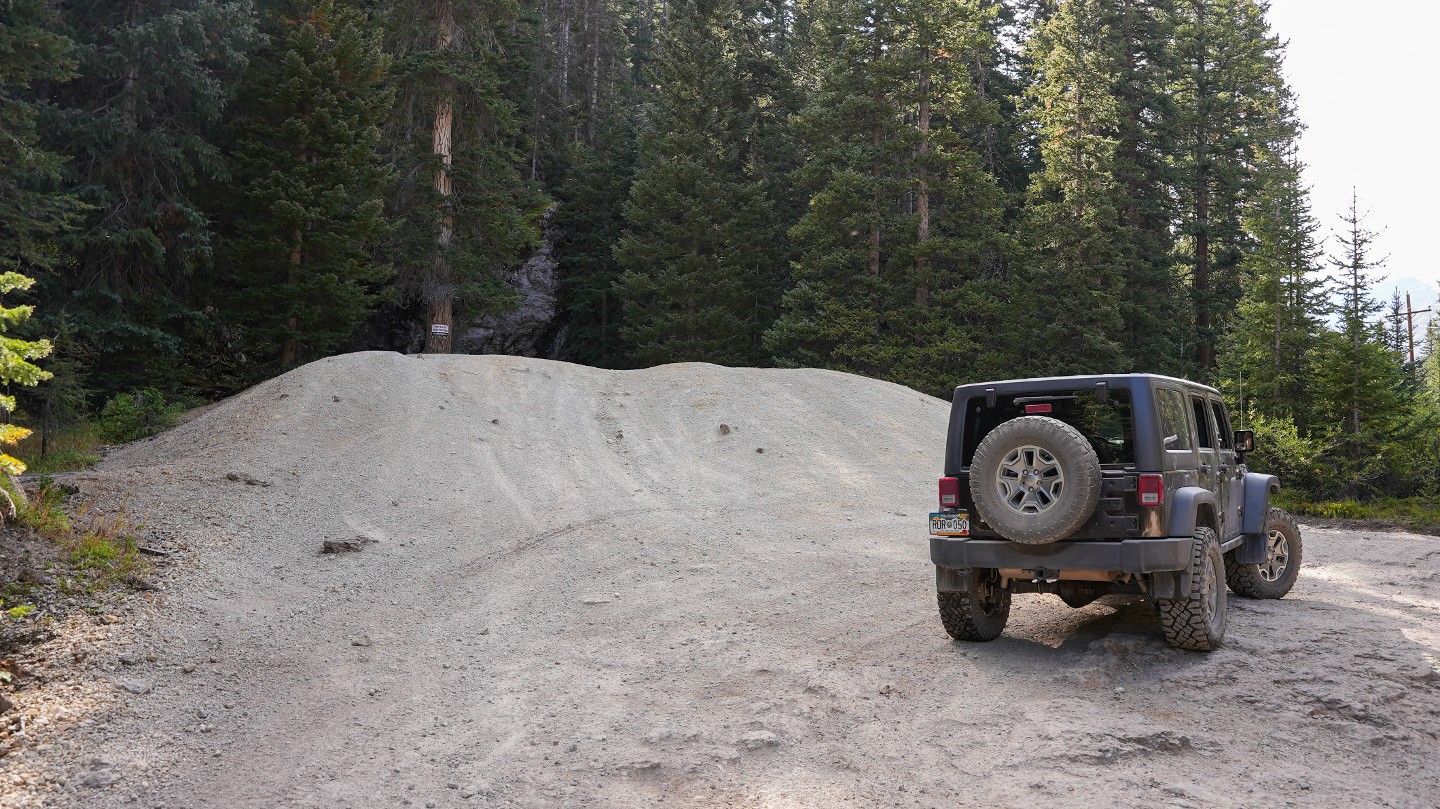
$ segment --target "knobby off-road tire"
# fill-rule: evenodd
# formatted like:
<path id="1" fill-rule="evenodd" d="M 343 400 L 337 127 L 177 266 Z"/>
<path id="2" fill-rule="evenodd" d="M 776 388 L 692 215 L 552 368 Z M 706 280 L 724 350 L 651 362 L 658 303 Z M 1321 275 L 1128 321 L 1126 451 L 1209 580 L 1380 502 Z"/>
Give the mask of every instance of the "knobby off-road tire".
<path id="1" fill-rule="evenodd" d="M 1231 590 L 1242 597 L 1258 599 L 1278 599 L 1288 594 L 1297 579 L 1302 559 L 1302 544 L 1298 524 L 1292 515 L 1278 508 L 1271 508 L 1267 516 L 1267 561 L 1260 564 L 1241 565 L 1233 560 L 1233 553 L 1225 556 L 1226 581 Z"/>
<path id="2" fill-rule="evenodd" d="M 1216 533 L 1210 527 L 1196 527 L 1192 548 L 1191 581 L 1188 597 L 1177 599 L 1155 599 L 1156 606 L 1167 643 L 1176 648 L 1199 651 L 1210 651 L 1219 647 L 1225 634 L 1227 613 L 1226 590 L 1221 580 L 1224 563 Z"/>
<path id="3" fill-rule="evenodd" d="M 970 577 L 970 584 L 966 592 L 938 592 L 937 597 L 941 621 L 948 634 L 954 639 L 969 641 L 990 641 L 1000 636 L 1007 621 L 1011 605 L 1011 591 L 999 587 L 998 571 L 991 569 L 974 569 Z"/>
<path id="4" fill-rule="evenodd" d="M 976 449 L 970 468 L 969 483 L 972 499 L 982 521 L 1006 539 L 1023 544 L 1043 544 L 1066 538 L 1089 520 L 1099 502 L 1101 477 L 1098 457 L 1087 439 L 1078 430 L 1063 422 L 1049 417 L 1029 416 L 1006 421 L 989 432 Z"/>

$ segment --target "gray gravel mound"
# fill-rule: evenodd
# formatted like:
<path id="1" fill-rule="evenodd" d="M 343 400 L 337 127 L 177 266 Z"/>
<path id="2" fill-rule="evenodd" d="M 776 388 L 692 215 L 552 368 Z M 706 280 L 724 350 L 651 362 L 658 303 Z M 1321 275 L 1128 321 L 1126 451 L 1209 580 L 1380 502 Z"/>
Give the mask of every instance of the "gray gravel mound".
<path id="1" fill-rule="evenodd" d="M 1440 539 L 1397 534 L 1368 538 L 1307 530 L 1307 563 L 1292 597 L 1280 602 L 1233 602 L 1228 645 L 1208 656 L 1169 650 L 1146 603 L 1111 599 L 1072 611 L 1051 597 L 1018 596 L 1005 636 L 986 645 L 950 643 L 938 622 L 924 523 L 941 465 L 948 404 L 901 387 L 827 371 L 734 369 L 691 363 L 623 373 L 513 357 L 418 357 L 366 352 L 313 363 L 237 396 L 173 431 L 115 451 L 88 484 L 122 494 L 189 542 L 194 564 L 133 641 L 158 654 L 122 672 L 148 684 L 76 743 L 76 767 L 53 805 L 209 807 L 538 806 L 1013 806 L 1052 803 L 1118 806 L 1431 805 L 1440 788 L 1437 759 Z"/>

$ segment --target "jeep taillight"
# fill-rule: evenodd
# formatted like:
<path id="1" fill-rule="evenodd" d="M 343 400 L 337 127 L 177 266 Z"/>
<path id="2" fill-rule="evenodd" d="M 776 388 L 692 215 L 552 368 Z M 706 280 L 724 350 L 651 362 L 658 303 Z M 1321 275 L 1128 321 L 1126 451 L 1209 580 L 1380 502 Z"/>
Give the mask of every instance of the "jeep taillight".
<path id="1" fill-rule="evenodd" d="M 959 502 L 959 492 L 960 490 L 958 478 L 952 477 L 944 477 L 939 480 L 939 502 L 941 508 L 954 508 L 958 506 Z"/>
<path id="2" fill-rule="evenodd" d="M 1164 484 L 1163 477 L 1159 474 L 1141 474 L 1138 479 L 1138 501 L 1140 506 L 1159 506 L 1164 504 Z"/>

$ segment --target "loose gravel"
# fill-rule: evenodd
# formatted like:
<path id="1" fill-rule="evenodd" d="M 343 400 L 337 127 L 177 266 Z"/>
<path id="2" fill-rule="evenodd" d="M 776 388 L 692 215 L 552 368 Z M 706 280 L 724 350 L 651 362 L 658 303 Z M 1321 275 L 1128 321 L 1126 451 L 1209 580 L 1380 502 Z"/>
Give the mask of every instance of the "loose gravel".
<path id="1" fill-rule="evenodd" d="M 836 807 L 1097 805 L 1118 806 L 1434 806 L 1440 783 L 1440 537 L 1305 529 L 1306 565 L 1291 597 L 1271 603 L 1233 599 L 1227 644 L 1209 655 L 1169 650 L 1145 602 L 1112 598 L 1072 611 L 1052 596 L 1018 596 L 1004 637 L 987 645 L 950 642 L 938 622 L 924 523 L 940 466 L 948 404 L 901 387 L 827 371 L 730 369 L 694 363 L 621 373 L 513 357 L 419 357 L 373 352 L 321 360 L 232 398 L 177 429 L 113 452 L 98 469 L 73 481 L 87 494 L 122 500 L 176 537 L 174 571 L 90 645 L 104 661 L 84 671 L 62 730 L 0 760 L 3 806 L 113 807 L 640 806 Z"/>

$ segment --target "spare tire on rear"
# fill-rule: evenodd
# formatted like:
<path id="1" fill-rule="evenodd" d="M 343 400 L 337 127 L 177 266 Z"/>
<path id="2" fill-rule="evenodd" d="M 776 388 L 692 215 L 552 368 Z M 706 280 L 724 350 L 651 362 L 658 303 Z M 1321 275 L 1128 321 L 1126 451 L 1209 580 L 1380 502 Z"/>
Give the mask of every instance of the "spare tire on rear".
<path id="1" fill-rule="evenodd" d="M 1027 416 L 1002 423 L 987 434 L 976 449 L 969 471 L 969 488 L 981 521 L 1007 539 L 1024 544 L 1042 544 L 1064 539 L 1085 524 L 1093 514 L 1100 497 L 1100 464 L 1096 453 L 1084 435 L 1070 425 L 1051 417 Z"/>

